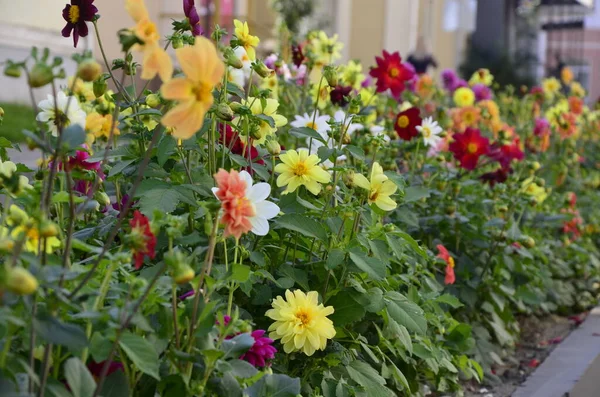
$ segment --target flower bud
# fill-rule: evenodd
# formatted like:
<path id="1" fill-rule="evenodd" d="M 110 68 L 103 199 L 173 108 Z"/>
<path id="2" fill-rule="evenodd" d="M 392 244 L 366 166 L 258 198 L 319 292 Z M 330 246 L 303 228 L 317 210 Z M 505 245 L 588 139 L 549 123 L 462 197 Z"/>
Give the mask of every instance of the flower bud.
<path id="1" fill-rule="evenodd" d="M 539 170 L 541 167 L 540 163 L 537 161 L 533 161 L 530 165 L 531 169 L 535 171 Z"/>
<path id="2" fill-rule="evenodd" d="M 93 59 L 87 59 L 79 64 L 77 71 L 77 77 L 81 78 L 84 82 L 90 82 L 94 81 L 100 77 L 102 72 L 102 68 L 101 68 L 100 64 Z"/>
<path id="3" fill-rule="evenodd" d="M 6 282 L 7 289 L 13 293 L 19 295 L 30 295 L 36 291 L 39 285 L 36 279 L 27 269 L 20 267 L 14 267 L 8 271 Z"/>
<path id="4" fill-rule="evenodd" d="M 236 69 L 241 69 L 243 68 L 243 64 L 241 60 L 236 56 L 232 49 L 228 47 L 225 52 L 224 55 L 225 61 L 227 65 L 232 67 Z"/>
<path id="5" fill-rule="evenodd" d="M 229 105 L 232 110 L 236 113 L 237 113 L 244 108 L 248 108 L 238 102 L 231 102 Z"/>
<path id="6" fill-rule="evenodd" d="M 156 94 L 150 94 L 147 96 L 145 101 L 148 106 L 152 108 L 158 107 L 161 103 L 160 98 L 160 96 Z"/>
<path id="7" fill-rule="evenodd" d="M 195 276 L 195 271 L 187 264 L 183 264 L 185 265 L 180 266 L 173 271 L 173 278 L 175 282 L 179 285 L 189 283 Z"/>
<path id="8" fill-rule="evenodd" d="M 273 139 L 266 141 L 266 146 L 267 150 L 271 155 L 276 156 L 280 154 L 281 152 L 281 147 L 277 140 Z"/>
<path id="9" fill-rule="evenodd" d="M 252 139 L 259 140 L 263 138 L 262 133 L 260 128 L 259 125 L 254 124 L 250 126 L 250 135 Z"/>
<path id="10" fill-rule="evenodd" d="M 258 60 L 257 60 L 253 63 L 252 64 L 252 68 L 257 74 L 263 78 L 265 78 L 269 77 L 274 74 L 274 71 L 266 67 L 262 61 Z"/>
<path id="11" fill-rule="evenodd" d="M 4 72 L 4 74 L 8 77 L 18 78 L 21 77 L 22 71 L 20 67 L 14 64 L 10 63 L 5 67 Z"/>
<path id="12" fill-rule="evenodd" d="M 54 77 L 53 72 L 51 67 L 41 62 L 39 62 L 34 65 L 29 75 L 29 85 L 34 88 L 42 87 L 48 84 L 53 81 Z"/>
<path id="13" fill-rule="evenodd" d="M 14 242 L 12 239 L 8 238 L 0 238 L 0 252 L 5 253 L 11 252 L 13 250 L 14 246 Z"/>
<path id="14" fill-rule="evenodd" d="M 2 119 L 5 113 L 3 108 L 1 106 L 0 109 L 0 121 L 2 121 Z"/>
<path id="15" fill-rule="evenodd" d="M 93 82 L 93 91 L 96 98 L 98 98 L 102 96 L 107 91 L 108 87 L 107 82 L 103 79 L 98 79 Z"/>
<path id="16" fill-rule="evenodd" d="M 56 224 L 50 221 L 43 221 L 40 226 L 39 228 L 40 234 L 42 237 L 55 237 L 59 235 L 59 230 Z"/>
<path id="17" fill-rule="evenodd" d="M 535 241 L 532 237 L 528 236 L 524 236 L 521 238 L 521 242 L 525 247 L 530 249 L 531 248 L 535 247 L 536 242 Z"/>
<path id="18" fill-rule="evenodd" d="M 219 103 L 214 110 L 214 112 L 217 116 L 219 118 L 224 121 L 229 121 L 233 120 L 234 116 L 233 109 L 232 111 L 231 107 L 224 103 Z"/>
<path id="19" fill-rule="evenodd" d="M 355 103 L 351 102 L 349 108 L 348 107 L 348 112 L 351 114 L 358 114 L 360 111 L 360 105 L 357 103 Z"/>
<path id="20" fill-rule="evenodd" d="M 171 42 L 173 48 L 176 49 L 182 48 L 184 44 L 183 41 L 182 37 L 178 36 L 176 37 L 174 37 Z"/>
<path id="21" fill-rule="evenodd" d="M 328 65 L 329 66 L 325 66 L 323 73 L 324 77 L 331 88 L 335 88 L 338 84 L 338 79 L 337 74 L 336 67 Z"/>
<path id="22" fill-rule="evenodd" d="M 109 197 L 105 192 L 97 191 L 96 191 L 94 195 L 94 199 L 102 206 L 106 206 L 110 205 L 111 202 Z"/>

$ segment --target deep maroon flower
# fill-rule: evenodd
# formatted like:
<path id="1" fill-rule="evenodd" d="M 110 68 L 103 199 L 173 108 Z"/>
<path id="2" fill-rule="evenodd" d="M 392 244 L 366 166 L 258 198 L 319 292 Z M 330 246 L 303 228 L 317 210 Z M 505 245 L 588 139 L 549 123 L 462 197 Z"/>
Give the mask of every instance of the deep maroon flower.
<path id="1" fill-rule="evenodd" d="M 96 378 L 98 378 L 101 376 L 102 370 L 106 362 L 107 361 L 103 361 L 97 364 L 95 361 L 92 361 L 87 364 L 87 367 L 92 375 Z M 108 371 L 106 376 L 108 376 L 115 372 L 119 370 L 123 371 L 124 368 L 122 363 L 114 361 L 111 361 L 108 367 Z"/>
<path id="2" fill-rule="evenodd" d="M 453 135 L 454 141 L 449 145 L 449 149 L 454 155 L 455 159 L 459 161 L 461 167 L 472 171 L 477 165 L 479 158 L 484 155 L 487 155 L 489 151 L 489 140 L 485 137 L 483 137 L 478 129 L 471 128 L 467 128 L 464 133 L 458 133 Z"/>
<path id="3" fill-rule="evenodd" d="M 512 173 L 512 169 L 508 167 L 507 168 L 501 167 L 495 171 L 486 173 L 481 176 L 481 180 L 487 183 L 491 186 L 495 186 L 495 184 L 500 183 L 504 183 L 508 178 L 508 174 Z"/>
<path id="4" fill-rule="evenodd" d="M 449 69 L 444 69 L 446 70 L 442 71 L 441 75 L 443 82 L 444 88 L 449 91 L 453 92 L 456 88 L 459 79 L 455 72 L 453 70 Z"/>
<path id="5" fill-rule="evenodd" d="M 86 37 L 88 34 L 88 28 L 86 22 L 92 22 L 97 14 L 98 10 L 93 4 L 94 0 L 71 0 L 71 4 L 67 4 L 63 10 L 62 14 L 64 19 L 67 23 L 62 31 L 62 37 L 68 37 L 73 34 L 74 47 L 77 47 L 79 37 Z"/>
<path id="6" fill-rule="evenodd" d="M 262 158 L 258 158 L 259 156 L 258 150 L 253 146 L 248 147 L 245 143 L 241 141 L 238 133 L 233 131 L 230 125 L 225 124 L 220 127 L 220 133 L 219 142 L 229 147 L 232 153 L 242 156 L 247 159 L 249 150 L 250 154 L 250 159 L 252 160 L 259 159 L 255 162 L 258 164 L 264 164 L 264 160 Z"/>
<path id="7" fill-rule="evenodd" d="M 348 96 L 352 88 L 351 86 L 343 87 L 345 86 L 338 85 L 331 91 L 330 96 L 331 102 L 336 105 L 343 107 L 347 105 L 349 102 Z"/>
<path id="8" fill-rule="evenodd" d="M 198 14 L 193 0 L 183 0 L 184 13 L 187 18 L 192 30 L 192 34 L 195 36 L 199 36 L 203 34 L 202 26 L 201 28 L 200 23 L 200 18 Z"/>
<path id="9" fill-rule="evenodd" d="M 405 88 L 405 82 L 413 78 L 414 74 L 401 59 L 399 52 L 395 52 L 391 54 L 384 50 L 382 56 L 383 57 L 376 57 L 377 67 L 372 67 L 369 74 L 373 77 L 377 79 L 376 84 L 376 92 L 383 92 L 389 89 L 394 97 L 399 97 Z"/>
<path id="10" fill-rule="evenodd" d="M 304 62 L 305 58 L 304 54 L 303 53 L 303 49 L 301 45 L 292 45 L 292 61 L 295 66 L 298 67 Z"/>
<path id="11" fill-rule="evenodd" d="M 497 143 L 493 144 L 490 148 L 488 155 L 491 159 L 498 161 L 503 168 L 507 168 L 513 160 L 522 161 L 524 157 L 524 154 L 520 147 L 520 138 L 516 137 L 513 142 L 507 145 L 501 145 Z"/>
<path id="12" fill-rule="evenodd" d="M 155 255 L 156 238 L 151 230 L 148 218 L 140 212 L 136 210 L 134 213 L 133 219 L 129 222 L 132 229 L 131 233 L 132 249 L 134 255 L 135 269 L 139 269 L 143 265 L 144 257 L 147 256 L 152 259 Z"/>
<path id="13" fill-rule="evenodd" d="M 394 128 L 398 136 L 402 139 L 408 141 L 417 136 L 419 133 L 416 127 L 421 125 L 422 121 L 419 109 L 415 107 L 412 107 L 398 114 L 395 119 Z"/>
<path id="14" fill-rule="evenodd" d="M 251 334 L 255 342 L 249 350 L 240 357 L 240 359 L 244 360 L 256 367 L 264 367 L 270 365 L 269 360 L 273 360 L 274 355 L 277 351 L 275 347 L 271 346 L 274 341 L 268 337 L 264 337 L 265 330 L 254 330 Z"/>
<path id="15" fill-rule="evenodd" d="M 484 84 L 479 83 L 481 84 L 475 84 L 472 88 L 473 91 L 475 95 L 476 101 L 488 100 L 492 98 L 492 92 L 490 88 Z"/>

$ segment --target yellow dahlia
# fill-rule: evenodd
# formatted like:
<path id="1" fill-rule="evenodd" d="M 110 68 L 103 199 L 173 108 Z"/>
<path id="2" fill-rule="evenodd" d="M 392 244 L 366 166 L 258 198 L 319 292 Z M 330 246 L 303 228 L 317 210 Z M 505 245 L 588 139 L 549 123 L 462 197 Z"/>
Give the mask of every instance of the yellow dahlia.
<path id="1" fill-rule="evenodd" d="M 235 29 L 234 32 L 235 35 L 246 51 L 250 60 L 254 61 L 256 59 L 255 48 L 259 44 L 260 40 L 257 36 L 250 35 L 249 31 L 248 22 L 242 22 L 236 19 L 234 22 Z"/>
<path id="2" fill-rule="evenodd" d="M 454 92 L 453 99 L 456 105 L 460 107 L 465 107 L 474 105 L 475 100 L 475 96 L 473 92 L 470 88 L 466 87 L 460 87 Z"/>
<path id="3" fill-rule="evenodd" d="M 316 154 L 310 155 L 308 149 L 299 149 L 298 151 L 294 150 L 289 150 L 284 154 L 280 155 L 281 163 L 276 165 L 275 172 L 282 174 L 277 179 L 277 187 L 287 186 L 286 190 L 282 193 L 286 194 L 295 191 L 299 186 L 303 185 L 312 193 L 316 195 L 321 191 L 321 183 L 328 183 L 331 179 L 331 175 L 317 164 L 321 161 Z"/>
<path id="4" fill-rule="evenodd" d="M 355 174 L 354 179 L 354 183 L 359 187 L 369 191 L 369 195 L 368 200 L 369 204 L 373 203 L 383 210 L 388 211 L 395 209 L 397 206 L 396 202 L 389 197 L 397 191 L 397 186 L 384 174 L 381 166 L 376 162 L 374 161 L 369 182 L 365 176 L 359 174 Z"/>
<path id="5" fill-rule="evenodd" d="M 318 303 L 318 295 L 317 291 L 311 291 L 306 294 L 298 289 L 293 292 L 286 290 L 286 301 L 279 295 L 272 303 L 273 309 L 266 311 L 266 316 L 276 321 L 269 328 L 269 337 L 275 340 L 280 339 L 286 353 L 297 351 L 302 351 L 308 356 L 313 355 L 316 350 L 324 350 L 328 340 L 334 337 L 336 333 L 332 321 L 326 317 L 334 312 L 334 308 L 330 306 L 326 307 Z"/>

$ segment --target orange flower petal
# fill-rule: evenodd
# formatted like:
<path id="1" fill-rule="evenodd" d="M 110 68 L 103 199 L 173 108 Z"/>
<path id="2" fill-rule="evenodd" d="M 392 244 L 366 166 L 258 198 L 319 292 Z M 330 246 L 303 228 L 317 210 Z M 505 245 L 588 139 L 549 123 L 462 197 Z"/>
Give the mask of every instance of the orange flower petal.
<path id="1" fill-rule="evenodd" d="M 205 114 L 211 104 L 206 104 L 193 101 L 188 101 L 179 104 L 168 112 L 162 119 L 162 124 L 167 127 L 174 127 L 173 137 L 179 139 L 189 139 L 201 128 Z"/>
<path id="2" fill-rule="evenodd" d="M 183 71 L 188 78 L 195 82 L 201 82 L 210 83 L 214 85 L 220 81 L 224 73 L 224 65 L 217 53 L 215 46 L 209 39 L 200 36 L 196 37 L 194 46 L 181 48 L 176 51 L 176 55 Z"/>
<path id="3" fill-rule="evenodd" d="M 193 93 L 192 91 L 193 87 L 189 79 L 180 77 L 179 78 L 175 78 L 166 83 L 162 85 L 161 90 L 161 94 L 165 99 L 174 100 L 185 100 L 193 98 Z"/>
<path id="4" fill-rule="evenodd" d="M 158 74 L 163 82 L 166 82 L 170 80 L 173 72 L 173 68 L 172 61 L 168 54 L 157 44 L 150 47 L 146 47 L 146 48 L 142 65 L 142 73 L 141 78 L 147 80 L 151 80 Z"/>

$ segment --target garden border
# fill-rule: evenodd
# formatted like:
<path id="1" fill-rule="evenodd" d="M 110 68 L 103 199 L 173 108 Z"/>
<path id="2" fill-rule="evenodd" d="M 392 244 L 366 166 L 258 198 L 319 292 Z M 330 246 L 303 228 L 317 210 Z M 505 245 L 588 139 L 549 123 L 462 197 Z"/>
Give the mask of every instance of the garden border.
<path id="1" fill-rule="evenodd" d="M 584 380 L 591 375 L 587 371 L 596 373 L 592 365 L 600 356 L 600 338 L 598 332 L 600 332 L 600 305 L 591 311 L 584 322 L 567 337 L 561 344 L 556 347 L 548 357 L 524 383 L 515 390 L 511 397 L 567 397 L 577 384 L 580 392 L 579 397 L 593 396 L 584 392 L 583 382 L 578 385 L 579 380 Z"/>

